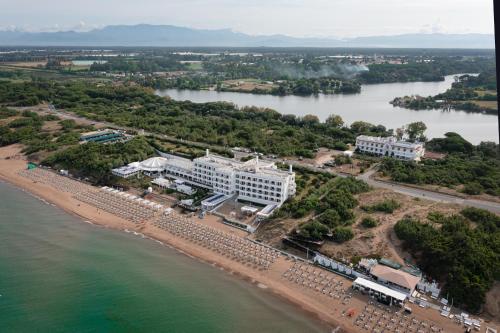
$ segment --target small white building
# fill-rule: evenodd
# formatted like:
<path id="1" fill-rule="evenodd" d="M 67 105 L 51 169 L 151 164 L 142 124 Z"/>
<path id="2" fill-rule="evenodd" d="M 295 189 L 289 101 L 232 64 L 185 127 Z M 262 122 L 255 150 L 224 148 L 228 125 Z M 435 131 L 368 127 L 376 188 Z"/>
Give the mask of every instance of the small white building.
<path id="1" fill-rule="evenodd" d="M 126 166 L 123 166 L 119 168 L 112 169 L 112 174 L 119 177 L 123 178 L 127 178 L 131 177 L 136 176 L 140 174 L 141 170 L 135 163 L 137 162 L 130 164 Z"/>
<path id="2" fill-rule="evenodd" d="M 160 177 L 155 179 L 151 182 L 151 183 L 160 187 L 161 188 L 165 189 L 170 187 L 171 186 L 171 182 L 168 180 Z"/>
<path id="3" fill-rule="evenodd" d="M 196 189 L 195 189 L 190 186 L 183 184 L 180 184 L 176 185 L 176 190 L 181 193 L 188 195 L 193 195 L 195 192 L 196 194 Z"/>
<path id="4" fill-rule="evenodd" d="M 201 202 L 202 209 L 205 211 L 211 211 L 216 208 L 229 198 L 225 195 L 221 194 L 216 194 L 206 199 Z"/>
<path id="5" fill-rule="evenodd" d="M 400 141 L 395 137 L 377 137 L 361 135 L 356 138 L 356 149 L 360 152 L 380 156 L 385 156 L 405 160 L 420 161 L 425 152 L 424 144 L 419 142 L 412 143 L 405 141 Z"/>
<path id="6" fill-rule="evenodd" d="M 345 156 L 351 158 L 353 155 L 354 151 L 348 150 L 347 150 L 343 152 L 343 156 Z"/>

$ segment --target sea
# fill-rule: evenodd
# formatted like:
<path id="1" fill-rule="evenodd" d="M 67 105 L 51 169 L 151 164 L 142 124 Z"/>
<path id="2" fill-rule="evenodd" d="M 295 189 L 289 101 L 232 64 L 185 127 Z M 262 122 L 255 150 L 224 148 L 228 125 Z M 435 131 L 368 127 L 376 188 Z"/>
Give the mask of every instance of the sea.
<path id="1" fill-rule="evenodd" d="M 256 332 L 330 332 L 330 328 L 290 303 L 272 294 L 269 290 L 236 277 L 210 264 L 199 261 L 153 240 L 122 231 L 101 227 L 69 214 L 49 203 L 7 183 L 0 182 L 0 332 Z"/>

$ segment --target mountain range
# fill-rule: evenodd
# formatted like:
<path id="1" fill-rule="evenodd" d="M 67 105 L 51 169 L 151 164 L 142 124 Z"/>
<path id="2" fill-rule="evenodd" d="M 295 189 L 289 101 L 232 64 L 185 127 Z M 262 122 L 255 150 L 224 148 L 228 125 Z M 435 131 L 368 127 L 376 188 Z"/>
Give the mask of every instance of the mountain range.
<path id="1" fill-rule="evenodd" d="M 229 29 L 211 30 L 196 29 L 166 25 L 158 25 L 141 24 L 137 25 L 115 25 L 84 32 L 69 31 L 47 32 L 0 31 L 0 46 L 152 46 L 175 47 L 366 47 L 401 48 L 476 48 L 491 49 L 495 47 L 493 34 L 444 34 L 438 33 L 426 34 L 422 33 L 387 36 L 377 36 L 342 39 L 332 38 L 302 38 L 283 35 L 250 35 L 233 31 Z"/>

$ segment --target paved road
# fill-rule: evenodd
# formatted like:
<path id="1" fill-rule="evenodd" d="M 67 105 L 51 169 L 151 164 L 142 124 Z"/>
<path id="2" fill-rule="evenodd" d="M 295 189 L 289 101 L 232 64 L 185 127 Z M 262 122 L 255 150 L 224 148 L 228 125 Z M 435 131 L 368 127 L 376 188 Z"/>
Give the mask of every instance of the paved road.
<path id="1" fill-rule="evenodd" d="M 376 188 L 383 188 L 392 190 L 399 193 L 414 197 L 431 200 L 438 202 L 454 203 L 465 206 L 470 206 L 487 210 L 495 213 L 500 214 L 500 204 L 493 202 L 483 200 L 465 199 L 455 196 L 416 188 L 403 185 L 380 181 L 371 178 L 376 171 L 376 167 L 373 167 L 361 175 L 357 176 L 357 178 L 365 181 L 370 185 Z M 331 170 L 327 169 L 323 169 L 305 162 L 294 160 L 285 160 L 277 158 L 272 160 L 279 162 L 283 162 L 308 168 L 315 171 L 324 172 L 329 172 L 338 176 L 347 177 L 343 174 L 335 173 Z M 153 136 L 158 138 L 162 138 L 181 142 L 203 148 L 208 148 L 212 145 L 182 140 L 165 135 L 146 132 L 143 134 Z M 83 120 L 92 122 L 92 120 L 82 117 L 73 114 L 62 110 L 57 110 L 51 106 L 49 108 L 62 118 L 78 120 Z M 137 130 L 135 129 L 126 127 L 106 122 L 98 121 L 93 122 L 106 126 L 126 130 Z M 237 159 L 249 155 L 249 153 L 239 152 L 234 152 Z"/>
<path id="2" fill-rule="evenodd" d="M 371 178 L 377 169 L 373 168 L 356 178 L 363 180 L 373 187 L 389 189 L 409 196 L 441 202 L 453 203 L 461 205 L 474 207 L 488 210 L 495 213 L 500 214 L 500 204 L 498 203 L 482 200 L 466 199 L 451 195 L 439 193 L 398 184 L 376 180 Z"/>
<path id="3" fill-rule="evenodd" d="M 370 178 L 376 173 L 376 165 L 364 173 L 355 178 L 365 181 L 374 188 L 385 188 L 408 196 L 440 202 L 451 203 L 484 209 L 500 215 L 500 204 L 490 201 L 470 199 L 466 199 L 455 196 L 417 188 L 394 183 L 381 181 Z M 300 161 L 286 160 L 286 163 L 289 163 L 293 165 L 297 165 L 308 168 L 312 170 L 324 172 L 329 172 L 342 177 L 346 177 L 348 175 L 336 173 L 329 169 L 323 169 Z"/>

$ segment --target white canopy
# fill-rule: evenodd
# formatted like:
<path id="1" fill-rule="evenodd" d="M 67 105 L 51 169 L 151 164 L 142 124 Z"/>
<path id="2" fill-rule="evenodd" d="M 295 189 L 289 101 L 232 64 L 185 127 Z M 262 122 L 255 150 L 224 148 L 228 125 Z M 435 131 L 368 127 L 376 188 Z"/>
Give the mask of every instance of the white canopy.
<path id="1" fill-rule="evenodd" d="M 402 293 L 386 287 L 375 282 L 359 277 L 353 282 L 353 283 L 375 291 L 380 292 L 380 293 L 403 302 L 407 297 L 406 295 Z"/>
<path id="2" fill-rule="evenodd" d="M 168 162 L 167 158 L 161 157 L 153 157 L 148 159 L 141 162 L 139 167 L 143 170 L 146 171 L 155 172 L 159 172 L 164 170 L 166 165 Z"/>

